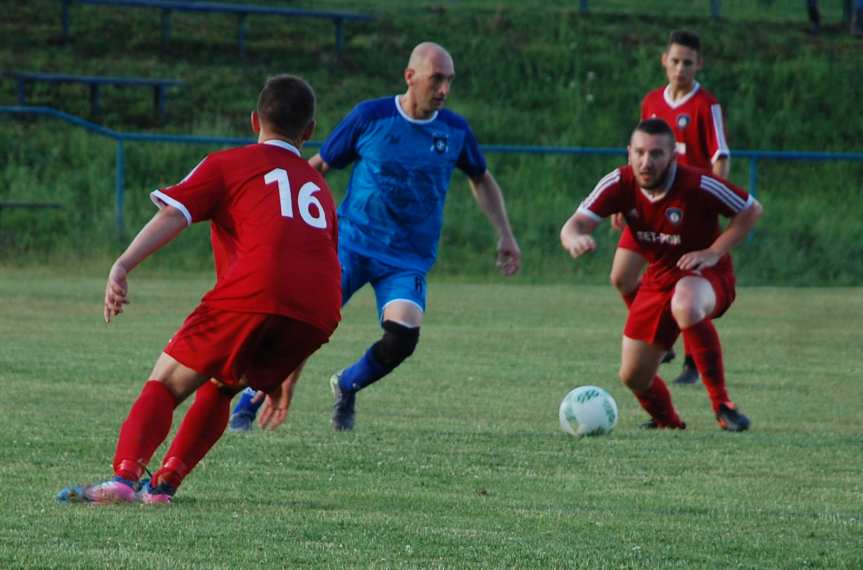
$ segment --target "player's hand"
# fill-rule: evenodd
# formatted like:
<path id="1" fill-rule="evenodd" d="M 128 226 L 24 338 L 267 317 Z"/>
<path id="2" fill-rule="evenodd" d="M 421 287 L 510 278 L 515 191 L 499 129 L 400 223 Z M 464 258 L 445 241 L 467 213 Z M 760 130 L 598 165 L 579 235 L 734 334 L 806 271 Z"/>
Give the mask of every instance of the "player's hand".
<path id="1" fill-rule="evenodd" d="M 105 292 L 103 314 L 106 323 L 110 323 L 113 317 L 123 312 L 123 306 L 129 303 L 127 296 L 128 290 L 128 272 L 122 265 L 115 263 L 110 270 L 106 285 Z"/>
<path id="2" fill-rule="evenodd" d="M 496 265 L 504 276 L 511 276 L 517 273 L 520 269 L 521 253 L 520 249 L 514 237 L 510 236 L 500 240 L 498 244 L 497 258 Z"/>
<path id="3" fill-rule="evenodd" d="M 274 430 L 280 426 L 286 419 L 293 395 L 295 380 L 292 374 L 269 395 L 266 395 L 262 392 L 258 392 L 252 402 L 260 401 L 260 398 L 266 398 L 260 410 L 258 422 L 261 430 Z"/>
<path id="4" fill-rule="evenodd" d="M 571 256 L 574 259 L 579 257 L 585 253 L 596 250 L 596 241 L 589 235 L 582 234 L 572 237 L 567 237 L 562 242 L 563 247 Z"/>
<path id="5" fill-rule="evenodd" d="M 722 256 L 708 249 L 685 253 L 681 256 L 677 263 L 677 267 L 682 270 L 694 271 L 712 267 L 717 264 Z"/>
<path id="6" fill-rule="evenodd" d="M 626 221 L 624 215 L 619 212 L 618 213 L 612 214 L 610 218 L 611 227 L 617 231 L 623 231 L 626 226 Z"/>

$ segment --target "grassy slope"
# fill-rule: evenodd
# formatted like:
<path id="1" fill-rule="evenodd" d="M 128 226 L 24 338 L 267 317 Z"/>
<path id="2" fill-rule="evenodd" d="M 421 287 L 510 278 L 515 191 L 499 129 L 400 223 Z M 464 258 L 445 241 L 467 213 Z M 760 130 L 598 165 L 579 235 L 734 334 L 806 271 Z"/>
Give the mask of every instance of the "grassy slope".
<path id="1" fill-rule="evenodd" d="M 251 19 L 248 60 L 240 62 L 235 47 L 236 20 L 224 16 L 174 14 L 173 39 L 165 51 L 159 47 L 159 12 L 77 7 L 72 11 L 73 44 L 58 46 L 59 10 L 54 1 L 38 0 L 16 7 L 1 24 L 0 67 L 176 77 L 188 84 L 169 100 L 170 119 L 163 129 L 152 123 L 150 95 L 140 90 L 109 90 L 104 94 L 105 124 L 121 129 L 245 136 L 247 113 L 265 75 L 288 70 L 308 76 L 320 93 L 319 138 L 325 135 L 358 99 L 399 92 L 402 65 L 413 43 L 430 37 L 447 45 L 456 57 L 458 76 L 450 106 L 468 117 L 482 142 L 500 144 L 621 146 L 637 116 L 637 104 L 645 91 L 663 82 L 657 56 L 670 27 L 689 27 L 704 36 L 707 62 L 700 79 L 724 102 L 732 147 L 819 150 L 852 150 L 862 129 L 859 42 L 834 27 L 817 39 L 805 35 L 805 10 L 788 2 L 724 3 L 724 21 L 710 21 L 701 2 L 680 3 L 679 15 L 655 15 L 661 3 L 593 2 L 590 16 L 580 16 L 573 2 L 522 3 L 475 0 L 415 4 L 410 12 L 393 2 L 290 2 L 323 8 L 371 9 L 381 17 L 375 24 L 347 24 L 345 58 L 334 59 L 331 23 Z M 0 254 L 7 264 L 112 255 L 122 242 L 113 239 L 113 144 L 51 121 L 18 122 L 0 118 L 0 199 L 59 200 L 68 206 L 61 212 L 4 212 L 0 227 Z M 863 201 L 857 199 L 863 168 L 859 164 L 762 163 L 759 193 L 767 212 L 757 239 L 738 255 L 741 276 L 748 283 L 854 284 L 863 279 Z M 527 278 L 546 279 L 577 275 L 595 282 L 604 281 L 611 247 L 574 270 L 560 251 L 555 238 L 561 222 L 596 180 L 621 160 L 490 155 L 490 166 L 505 188 L 512 218 L 525 251 Z M 493 270 L 491 233 L 471 201 L 461 175 L 455 174 L 438 272 L 484 276 Z M 127 146 L 127 219 L 130 230 L 139 227 L 152 213 L 147 191 L 179 179 L 209 148 L 136 143 Z M 87 96 L 80 86 L 35 89 L 32 101 L 87 116 Z M 183 248 L 184 255 L 165 256 L 165 266 L 198 267 L 207 265 L 206 230 L 199 229 Z M 14 103 L 14 85 L 7 81 L 0 91 L 0 103 Z M 746 162 L 737 159 L 731 175 L 735 181 L 746 181 Z M 341 193 L 346 177 L 333 177 L 335 192 Z"/>
<path id="2" fill-rule="evenodd" d="M 315 567 L 320 568 L 588 568 L 860 568 L 863 507 L 859 364 L 855 318 L 863 309 L 860 289 L 742 289 L 735 308 L 718 323 L 725 345 L 731 393 L 753 420 L 752 433 L 729 435 L 715 428 L 702 387 L 672 387 L 675 400 L 691 429 L 686 433 L 646 433 L 637 428 L 644 415 L 615 378 L 622 305 L 607 287 L 431 284 L 431 308 L 420 351 L 393 376 L 361 396 L 355 434 L 329 432 L 326 376 L 359 354 L 377 333 L 368 292 L 353 300 L 333 341 L 311 360 L 287 424 L 275 434 L 227 435 L 189 479 L 171 509 L 64 507 L 52 504 L 52 494 L 65 484 L 101 478 L 109 472 L 115 434 L 155 355 L 209 282 L 200 278 L 132 279 L 133 306 L 109 329 L 100 323 L 100 279 L 58 278 L 30 271 L 6 273 L 0 283 L 0 380 L 7 396 L 0 400 L 0 477 L 12 491 L 0 495 L 0 566 L 83 568 L 111 566 L 161 568 Z M 610 437 L 576 441 L 559 431 L 556 406 L 569 389 L 585 382 L 604 386 L 616 397 L 622 420 Z"/>

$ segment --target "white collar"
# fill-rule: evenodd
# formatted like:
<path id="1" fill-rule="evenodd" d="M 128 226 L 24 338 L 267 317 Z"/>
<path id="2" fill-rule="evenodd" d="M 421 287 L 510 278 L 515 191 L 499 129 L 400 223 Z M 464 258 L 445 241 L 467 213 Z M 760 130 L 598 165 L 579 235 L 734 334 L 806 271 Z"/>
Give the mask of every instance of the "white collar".
<path id="1" fill-rule="evenodd" d="M 663 93 L 663 97 L 666 103 L 670 108 L 674 109 L 684 104 L 692 98 L 700 89 L 700 82 L 695 81 L 691 90 L 691 91 L 681 98 L 675 101 L 670 98 L 671 84 L 667 85 Z"/>
<path id="2" fill-rule="evenodd" d="M 418 124 L 427 124 L 433 122 L 436 118 L 438 114 L 438 111 L 435 111 L 431 117 L 427 119 L 418 119 L 410 117 L 403 109 L 400 103 L 400 95 L 395 95 L 395 104 L 398 111 L 401 116 L 406 120 L 411 123 Z"/>
<path id="3" fill-rule="evenodd" d="M 275 146 L 291 152 L 297 156 L 301 157 L 300 151 L 294 146 L 286 141 L 278 139 L 269 139 L 263 142 L 263 144 L 267 144 Z"/>

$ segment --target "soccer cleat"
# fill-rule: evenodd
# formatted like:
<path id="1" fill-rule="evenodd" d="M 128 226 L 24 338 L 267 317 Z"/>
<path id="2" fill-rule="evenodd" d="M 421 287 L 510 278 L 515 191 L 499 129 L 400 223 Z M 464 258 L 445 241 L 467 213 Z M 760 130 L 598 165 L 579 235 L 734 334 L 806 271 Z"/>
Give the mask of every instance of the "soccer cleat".
<path id="1" fill-rule="evenodd" d="M 177 490 L 173 486 L 163 482 L 153 488 L 151 479 L 143 482 L 141 490 L 138 494 L 138 498 L 145 504 L 171 504 L 174 495 Z"/>
<path id="2" fill-rule="evenodd" d="M 651 419 L 641 424 L 639 428 L 647 430 L 664 429 L 678 429 L 685 430 L 686 426 L 685 422 L 680 422 L 680 424 L 676 426 L 672 426 L 660 427 L 655 419 L 651 418 Z"/>
<path id="3" fill-rule="evenodd" d="M 750 426 L 750 422 L 749 418 L 738 411 L 736 406 L 731 401 L 720 404 L 716 417 L 718 423 L 723 430 L 734 432 L 742 432 L 748 430 Z"/>
<path id="4" fill-rule="evenodd" d="M 61 490 L 56 496 L 56 500 L 61 503 L 93 503 L 98 504 L 131 503 L 135 501 L 138 483 L 116 476 L 110 480 L 97 484 L 68 487 Z"/>
<path id="5" fill-rule="evenodd" d="M 352 391 L 342 391 L 340 384 L 340 380 L 343 370 L 331 375 L 330 384 L 334 399 L 334 404 L 331 422 L 332 426 L 335 431 L 352 431 L 355 417 L 355 406 L 356 392 Z"/>
<path id="6" fill-rule="evenodd" d="M 686 354 L 681 374 L 673 381 L 674 384 L 685 385 L 694 384 L 699 381 L 699 374 L 692 358 Z"/>
<path id="7" fill-rule="evenodd" d="M 228 426 L 228 432 L 251 432 L 254 424 L 255 414 L 249 414 L 251 413 L 240 411 L 242 412 L 235 412 L 231 415 Z"/>
<path id="8" fill-rule="evenodd" d="M 674 350 L 673 349 L 669 349 L 664 355 L 661 360 L 661 364 L 663 364 L 668 363 L 672 361 L 676 358 L 676 354 Z"/>

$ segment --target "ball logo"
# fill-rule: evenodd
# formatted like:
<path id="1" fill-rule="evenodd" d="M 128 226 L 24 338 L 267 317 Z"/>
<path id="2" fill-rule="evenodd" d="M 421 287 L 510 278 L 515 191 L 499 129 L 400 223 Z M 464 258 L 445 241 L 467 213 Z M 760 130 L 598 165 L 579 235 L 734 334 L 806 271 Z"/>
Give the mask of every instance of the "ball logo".
<path id="1" fill-rule="evenodd" d="M 679 129 L 685 129 L 691 122 L 691 118 L 686 114 L 681 114 L 676 117 L 676 124 Z"/>
<path id="2" fill-rule="evenodd" d="M 433 136 L 433 140 L 432 145 L 430 150 L 439 154 L 443 154 L 447 152 L 448 148 L 448 139 L 447 135 L 435 134 Z"/>
<path id="3" fill-rule="evenodd" d="M 668 208 L 665 213 L 666 218 L 673 224 L 677 225 L 681 223 L 683 218 L 683 211 L 678 208 Z"/>

